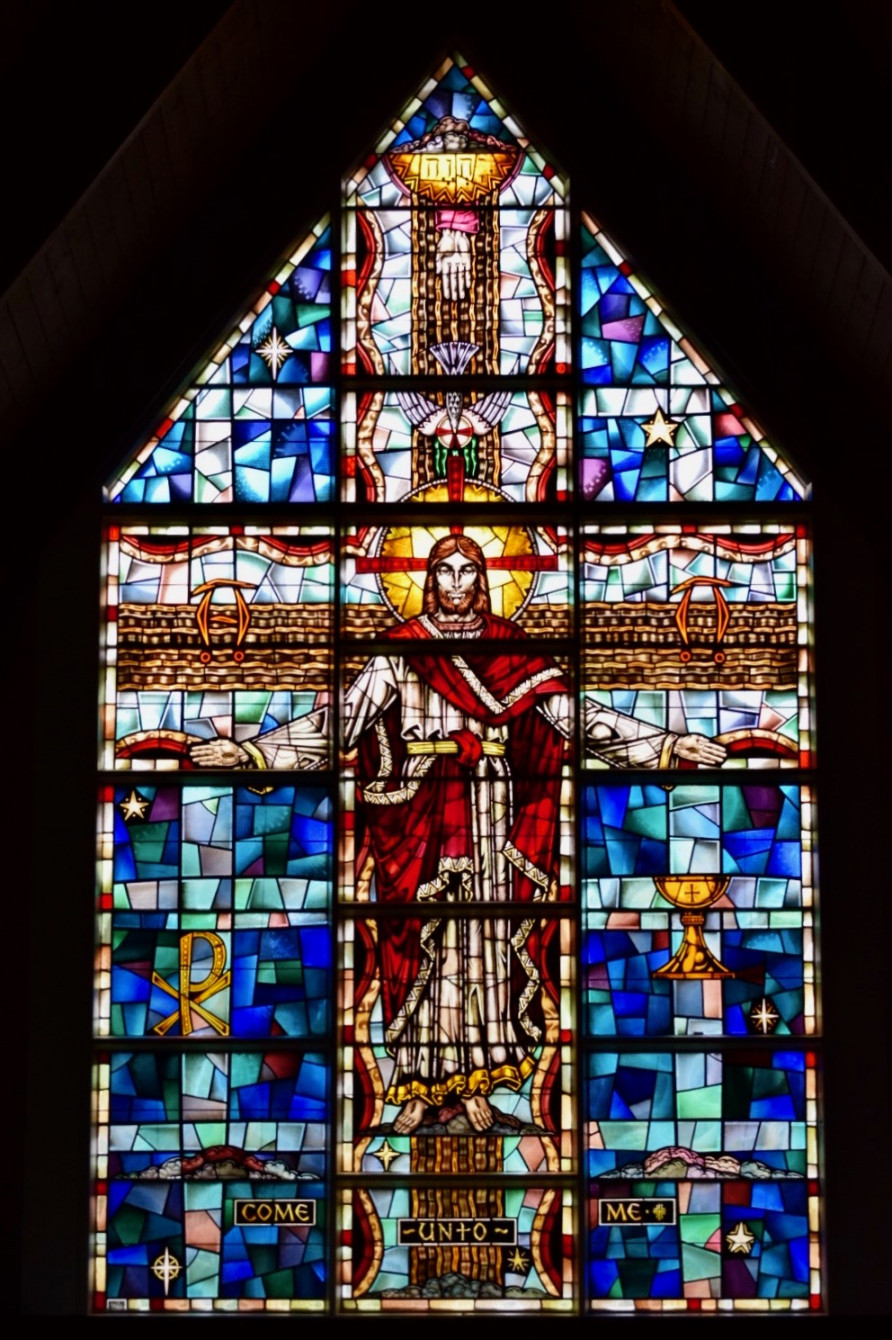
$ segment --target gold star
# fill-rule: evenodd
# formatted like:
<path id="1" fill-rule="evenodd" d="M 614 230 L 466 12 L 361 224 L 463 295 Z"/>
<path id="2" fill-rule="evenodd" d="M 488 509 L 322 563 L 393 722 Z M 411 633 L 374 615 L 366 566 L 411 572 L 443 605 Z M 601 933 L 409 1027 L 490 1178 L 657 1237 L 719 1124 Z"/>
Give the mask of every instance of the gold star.
<path id="1" fill-rule="evenodd" d="M 383 1166 L 385 1172 L 387 1172 L 393 1160 L 399 1157 L 399 1152 L 392 1147 L 386 1139 L 381 1147 L 374 1152 L 374 1156 L 380 1160 Z"/>
<path id="2" fill-rule="evenodd" d="M 780 1019 L 780 1015 L 767 998 L 763 998 L 758 1004 L 754 1005 L 749 1016 L 751 1022 L 754 1028 L 765 1034 L 772 1032 Z"/>
<path id="3" fill-rule="evenodd" d="M 674 445 L 674 435 L 681 424 L 668 419 L 663 414 L 662 410 L 658 407 L 652 420 L 641 424 L 647 434 L 645 446 L 650 446 L 661 442 L 670 446 Z"/>
<path id="4" fill-rule="evenodd" d="M 126 823 L 136 819 L 143 820 L 151 802 L 133 788 L 129 795 L 118 804 L 118 806 Z"/>
<path id="5" fill-rule="evenodd" d="M 525 1273 L 529 1264 L 528 1259 L 519 1248 L 515 1247 L 514 1251 L 508 1262 L 508 1266 L 513 1272 L 520 1273 Z"/>
<path id="6" fill-rule="evenodd" d="M 281 366 L 291 353 L 291 349 L 286 342 L 281 339 L 275 326 L 273 326 L 265 341 L 257 347 L 256 351 L 267 363 L 275 378 Z"/>
<path id="7" fill-rule="evenodd" d="M 755 1236 L 749 1231 L 744 1223 L 740 1220 L 732 1231 L 727 1234 L 725 1240 L 727 1248 L 731 1253 L 749 1255 L 755 1242 Z"/>

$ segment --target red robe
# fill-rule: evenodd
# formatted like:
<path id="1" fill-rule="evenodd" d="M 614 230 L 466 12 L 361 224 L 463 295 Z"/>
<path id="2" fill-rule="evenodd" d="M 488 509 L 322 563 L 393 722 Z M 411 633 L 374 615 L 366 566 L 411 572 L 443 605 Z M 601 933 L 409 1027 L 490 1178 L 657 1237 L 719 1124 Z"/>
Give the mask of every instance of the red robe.
<path id="1" fill-rule="evenodd" d="M 524 904 L 543 899 L 558 876 L 559 801 L 565 742 L 558 730 L 535 708 L 539 698 L 567 692 L 561 670 L 547 657 L 522 651 L 502 652 L 479 649 L 475 639 L 452 643 L 449 651 L 420 649 L 434 640 L 421 620 L 412 619 L 394 629 L 390 636 L 416 676 L 463 715 L 487 727 L 508 726 L 504 757 L 493 764 L 511 791 L 511 814 L 505 846 L 511 870 L 511 901 Z M 470 730 L 458 732 L 465 755 L 437 754 L 412 795 L 395 804 L 371 803 L 366 797 L 371 782 L 376 793 L 406 790 L 406 743 L 401 734 L 401 702 L 395 701 L 381 714 L 377 729 L 366 728 L 358 740 L 360 789 L 360 867 L 370 851 L 375 863 L 377 899 L 384 907 L 416 902 L 419 889 L 425 889 L 424 905 L 432 909 L 447 895 L 436 887 L 443 880 L 441 862 L 474 858 L 474 767 L 480 744 Z M 422 962 L 422 918 L 380 917 L 377 946 L 385 1027 L 399 1027 L 417 989 Z M 541 1039 L 542 1012 L 539 1005 L 541 936 L 532 918 L 512 941 L 511 988 L 514 1033 L 527 1047 Z M 524 635 L 512 622 L 484 614 L 481 639 L 520 641 Z M 459 658 L 472 674 L 469 678 L 455 662 Z M 382 728 L 387 743 L 383 750 L 379 732 Z M 474 675 L 482 689 L 469 681 Z"/>

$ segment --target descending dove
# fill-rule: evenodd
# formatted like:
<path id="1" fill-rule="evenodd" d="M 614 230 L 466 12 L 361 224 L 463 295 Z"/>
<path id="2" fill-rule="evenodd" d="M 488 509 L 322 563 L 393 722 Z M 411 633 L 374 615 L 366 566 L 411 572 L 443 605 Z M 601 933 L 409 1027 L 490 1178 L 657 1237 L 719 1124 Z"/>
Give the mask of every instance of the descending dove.
<path id="1" fill-rule="evenodd" d="M 417 391 L 401 391 L 396 393 L 397 401 L 408 419 L 424 437 L 434 438 L 434 471 L 437 478 L 447 478 L 450 501 L 462 501 L 465 475 L 477 475 L 477 439 L 489 433 L 501 421 L 511 400 L 511 390 L 493 391 L 474 403 L 465 403 L 464 393 L 454 390 L 446 390 L 445 408 Z M 447 372 L 453 375 L 459 375 L 478 348 L 474 344 L 454 341 L 432 346 L 431 351 Z"/>

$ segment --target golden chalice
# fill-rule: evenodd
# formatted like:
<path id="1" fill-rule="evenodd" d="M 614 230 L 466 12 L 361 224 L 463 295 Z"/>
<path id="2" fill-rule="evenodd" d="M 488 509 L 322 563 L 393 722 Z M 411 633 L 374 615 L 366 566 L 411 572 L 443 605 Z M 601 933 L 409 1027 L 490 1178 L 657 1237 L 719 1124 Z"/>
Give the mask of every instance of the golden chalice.
<path id="1" fill-rule="evenodd" d="M 734 972 L 724 967 L 708 948 L 704 940 L 703 929 L 706 919 L 706 910 L 724 894 L 730 884 L 730 876 L 717 874 L 700 875 L 671 875 L 654 877 L 655 884 L 661 895 L 680 910 L 684 932 L 681 946 L 665 965 L 651 974 L 654 978 L 677 979 L 717 979 L 735 977 Z"/>
<path id="2" fill-rule="evenodd" d="M 384 156 L 387 166 L 409 192 L 439 204 L 464 204 L 473 206 L 493 196 L 514 174 L 519 154 L 518 149 L 505 145 L 497 150 L 477 150 L 476 146 L 464 150 L 428 152 L 423 150 L 390 153 Z"/>

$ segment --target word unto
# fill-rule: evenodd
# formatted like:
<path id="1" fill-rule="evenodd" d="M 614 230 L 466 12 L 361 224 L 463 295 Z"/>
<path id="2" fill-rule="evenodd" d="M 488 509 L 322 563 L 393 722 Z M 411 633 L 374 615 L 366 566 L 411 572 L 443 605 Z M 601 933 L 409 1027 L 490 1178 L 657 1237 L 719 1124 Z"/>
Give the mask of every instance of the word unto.
<path id="1" fill-rule="evenodd" d="M 400 1245 L 463 1243 L 514 1245 L 516 1241 L 516 1220 L 505 1218 L 492 1219 L 478 1218 L 410 1218 L 398 1220 L 398 1241 Z"/>

